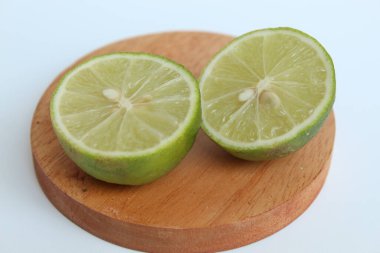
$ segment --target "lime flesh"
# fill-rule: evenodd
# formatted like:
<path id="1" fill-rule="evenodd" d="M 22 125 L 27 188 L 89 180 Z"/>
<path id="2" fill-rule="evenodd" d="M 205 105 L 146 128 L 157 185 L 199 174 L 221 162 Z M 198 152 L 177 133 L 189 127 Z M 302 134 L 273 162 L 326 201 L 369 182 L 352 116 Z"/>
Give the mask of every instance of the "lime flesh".
<path id="1" fill-rule="evenodd" d="M 62 79 L 52 99 L 51 106 L 51 116 L 54 129 L 64 149 L 71 159 L 81 168 L 89 174 L 101 180 L 113 183 L 135 185 L 151 182 L 169 171 L 184 157 L 193 144 L 200 122 L 199 93 L 196 82 L 192 75 L 182 67 L 164 58 L 147 54 L 129 53 L 117 53 L 96 57 L 76 67 Z"/>
<path id="2" fill-rule="evenodd" d="M 254 31 L 246 34 L 235 39 L 215 56 L 205 69 L 200 79 L 200 85 L 202 108 L 203 129 L 218 144 L 237 157 L 249 160 L 261 160 L 272 159 L 286 155 L 297 150 L 304 145 L 315 135 L 330 112 L 335 98 L 335 75 L 332 60 L 326 51 L 315 39 L 300 31 L 289 28 L 276 28 Z"/>

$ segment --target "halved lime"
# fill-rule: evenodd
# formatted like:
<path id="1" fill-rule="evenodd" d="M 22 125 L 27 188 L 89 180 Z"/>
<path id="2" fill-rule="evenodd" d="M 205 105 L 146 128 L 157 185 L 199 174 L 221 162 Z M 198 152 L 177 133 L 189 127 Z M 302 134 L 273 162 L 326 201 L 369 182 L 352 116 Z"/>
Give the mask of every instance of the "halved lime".
<path id="1" fill-rule="evenodd" d="M 190 73 L 178 64 L 164 58 L 148 54 L 134 53 L 115 53 L 96 57 L 78 66 L 63 77 L 51 100 L 51 117 L 54 129 L 58 138 L 69 157 L 84 171 L 98 179 L 113 183 L 133 185 L 148 183 L 163 175 L 179 163 L 191 147 L 193 143 L 200 124 L 200 96 L 196 81 Z"/>
<path id="2" fill-rule="evenodd" d="M 205 69 L 200 79 L 200 86 L 202 110 L 203 128 L 208 135 L 217 143 L 235 156 L 249 160 L 263 160 L 281 157 L 298 149 L 308 142 L 317 132 L 328 115 L 332 107 L 335 96 L 335 74 L 332 60 L 324 48 L 312 37 L 300 31 L 290 28 L 275 28 L 255 31 L 246 34 L 235 39 L 215 56 Z"/>

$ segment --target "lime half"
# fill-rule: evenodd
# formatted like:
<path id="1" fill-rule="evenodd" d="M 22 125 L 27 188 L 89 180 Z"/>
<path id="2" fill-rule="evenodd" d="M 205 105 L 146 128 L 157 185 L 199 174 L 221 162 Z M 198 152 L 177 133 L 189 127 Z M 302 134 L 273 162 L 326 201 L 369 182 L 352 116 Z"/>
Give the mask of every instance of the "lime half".
<path id="1" fill-rule="evenodd" d="M 63 77 L 51 100 L 51 118 L 55 132 L 65 151 L 74 162 L 87 173 L 101 180 L 121 184 L 135 185 L 147 183 L 154 180 L 163 175 L 179 163 L 191 147 L 193 143 L 200 124 L 200 96 L 196 81 L 192 75 L 180 65 L 164 58 L 147 54 L 133 53 L 115 53 L 96 57 L 78 66 Z"/>
<path id="2" fill-rule="evenodd" d="M 271 159 L 283 156 L 297 150 L 309 141 L 318 131 L 331 110 L 335 96 L 335 76 L 333 62 L 324 48 L 312 37 L 300 31 L 289 28 L 276 28 L 253 31 L 235 39 L 215 56 L 208 65 L 201 76 L 200 81 L 203 127 L 206 133 L 217 143 L 235 156 L 249 160 L 262 160 Z"/>

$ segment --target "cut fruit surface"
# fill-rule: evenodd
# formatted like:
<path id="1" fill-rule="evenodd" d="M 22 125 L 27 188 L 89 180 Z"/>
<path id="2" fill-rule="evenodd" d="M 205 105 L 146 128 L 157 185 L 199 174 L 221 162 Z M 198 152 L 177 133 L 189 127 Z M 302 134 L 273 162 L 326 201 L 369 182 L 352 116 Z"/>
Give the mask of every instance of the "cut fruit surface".
<path id="1" fill-rule="evenodd" d="M 213 140 L 233 154 L 239 157 L 251 160 L 257 160 L 270 159 L 283 156 L 298 149 L 314 136 L 331 110 L 335 95 L 335 76 L 333 64 L 329 55 L 316 40 L 302 32 L 289 28 L 276 28 L 254 31 L 237 38 L 215 56 L 205 69 L 200 79 L 200 85 L 202 108 L 203 128 Z"/>
<path id="2" fill-rule="evenodd" d="M 104 181 L 126 184 L 140 184 L 153 180 L 167 171 L 182 159 L 193 143 L 200 121 L 199 94 L 196 82 L 190 73 L 182 67 L 164 58 L 147 54 L 127 53 L 117 53 L 96 57 L 75 68 L 63 78 L 52 99 L 51 106 L 51 116 L 54 129 L 66 152 L 83 170 Z"/>

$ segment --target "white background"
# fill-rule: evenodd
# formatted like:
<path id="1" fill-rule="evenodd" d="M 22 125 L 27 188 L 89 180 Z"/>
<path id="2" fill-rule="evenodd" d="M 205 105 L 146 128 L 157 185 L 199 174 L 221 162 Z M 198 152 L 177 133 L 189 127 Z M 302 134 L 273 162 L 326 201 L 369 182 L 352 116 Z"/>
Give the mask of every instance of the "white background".
<path id="1" fill-rule="evenodd" d="M 312 206 L 299 218 L 286 228 L 263 240 L 230 252 L 316 252 L 380 252 L 380 168 L 379 164 L 380 96 L 380 1 L 268 1 L 196 1 L 165 0 L 153 1 L 107 1 L 97 0 L 75 1 L 14 1 L 0 0 L 0 202 L 0 252 L 105 252 L 109 253 L 130 251 L 97 238 L 78 227 L 58 212 L 47 199 L 37 183 L 33 168 L 29 138 L 32 115 L 39 98 L 55 76 L 79 57 L 105 44 L 127 37 L 154 32 L 176 30 L 201 30 L 237 35 L 259 28 L 289 26 L 303 30 L 318 39 L 330 53 L 335 63 L 337 80 L 337 98 L 334 106 L 337 127 L 335 148 L 331 169 L 324 188 Z"/>

